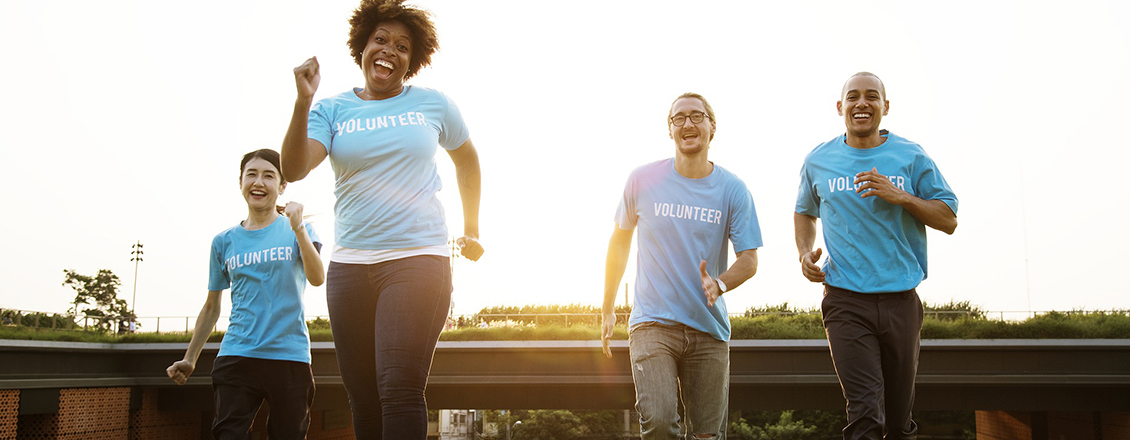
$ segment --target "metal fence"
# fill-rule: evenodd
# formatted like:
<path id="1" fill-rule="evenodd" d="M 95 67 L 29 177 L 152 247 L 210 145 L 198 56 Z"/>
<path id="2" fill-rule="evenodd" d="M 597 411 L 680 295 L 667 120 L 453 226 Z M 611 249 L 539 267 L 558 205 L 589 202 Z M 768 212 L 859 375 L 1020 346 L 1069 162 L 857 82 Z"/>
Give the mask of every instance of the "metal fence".
<path id="1" fill-rule="evenodd" d="M 13 309 L 0 309 L 0 318 L 4 327 L 18 327 L 35 329 L 80 330 L 99 328 L 119 333 L 136 332 L 168 333 L 173 332 L 192 332 L 197 316 L 140 316 L 131 324 L 127 321 L 93 316 L 71 317 L 65 314 L 50 314 L 42 312 Z M 603 317 L 600 313 L 506 313 L 502 314 L 467 314 L 451 316 L 444 330 L 472 327 L 561 325 L 567 327 L 578 325 L 592 326 L 600 325 Z M 951 320 L 966 317 L 981 317 L 992 320 L 1009 321 L 1019 321 L 1054 312 L 1050 311 L 927 311 L 925 315 L 936 319 Z M 754 312 L 730 313 L 731 318 L 773 316 L 819 315 L 818 310 L 795 312 Z M 229 316 L 221 316 L 213 330 L 225 331 L 229 323 Z M 1059 312 L 1067 314 L 1100 312 L 1130 315 L 1130 311 L 1124 310 L 1108 311 L 1081 311 Z M 627 323 L 628 313 L 616 313 L 617 324 Z M 329 319 L 329 315 L 310 315 L 306 320 Z"/>

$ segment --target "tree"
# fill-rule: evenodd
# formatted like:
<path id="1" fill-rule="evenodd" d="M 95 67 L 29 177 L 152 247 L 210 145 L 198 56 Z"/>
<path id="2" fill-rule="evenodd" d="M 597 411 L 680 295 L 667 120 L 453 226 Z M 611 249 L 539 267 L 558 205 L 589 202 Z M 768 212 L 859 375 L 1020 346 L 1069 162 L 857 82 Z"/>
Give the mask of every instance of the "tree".
<path id="1" fill-rule="evenodd" d="M 523 419 L 522 423 L 517 425 L 513 429 L 512 440 L 572 440 L 582 437 L 581 420 L 569 411 L 563 410 L 534 410 L 528 412 L 529 417 Z"/>
<path id="2" fill-rule="evenodd" d="M 819 438 L 816 434 L 817 427 L 805 424 L 803 420 L 793 420 L 793 411 L 783 411 L 775 424 L 767 424 L 761 427 L 749 424 L 744 418 L 732 423 L 729 429 L 729 437 L 740 440 L 807 440 Z"/>
<path id="3" fill-rule="evenodd" d="M 571 411 L 580 421 L 583 433 L 583 437 L 587 440 L 607 440 L 620 439 L 624 437 L 625 426 L 624 421 L 624 412 L 621 410 L 576 410 Z"/>
<path id="4" fill-rule="evenodd" d="M 96 325 L 99 329 L 110 330 L 116 321 L 125 320 L 134 321 L 136 317 L 124 299 L 117 298 L 118 288 L 121 284 L 119 277 L 106 269 L 100 269 L 96 275 L 92 277 L 80 274 L 73 270 L 65 269 L 65 280 L 62 285 L 70 287 L 76 291 L 73 309 L 68 312 L 73 316 L 78 317 L 80 304 L 94 306 L 83 310 L 81 315 L 96 319 Z"/>

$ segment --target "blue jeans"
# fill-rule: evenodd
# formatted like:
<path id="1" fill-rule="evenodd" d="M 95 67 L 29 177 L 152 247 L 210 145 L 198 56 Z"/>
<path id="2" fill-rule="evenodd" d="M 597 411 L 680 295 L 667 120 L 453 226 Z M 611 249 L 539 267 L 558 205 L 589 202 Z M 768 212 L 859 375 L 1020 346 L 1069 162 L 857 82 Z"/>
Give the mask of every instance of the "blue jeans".
<path id="1" fill-rule="evenodd" d="M 640 415 L 642 440 L 665 439 L 676 439 L 682 436 L 679 413 L 680 396 L 685 416 L 685 431 L 690 438 L 725 439 L 729 378 L 729 350 L 727 342 L 718 340 L 708 334 L 683 325 L 666 325 L 654 322 L 645 322 L 634 326 L 628 334 L 633 377 L 636 391 L 636 408 Z"/>
<path id="2" fill-rule="evenodd" d="M 374 264 L 350 264 L 331 262 L 328 269 L 327 299 L 337 358 L 342 380 L 349 396 L 356 439 L 425 440 L 427 433 L 427 413 L 424 392 L 436 344 L 448 313 L 452 288 L 449 258 L 436 256 L 417 256 Z"/>

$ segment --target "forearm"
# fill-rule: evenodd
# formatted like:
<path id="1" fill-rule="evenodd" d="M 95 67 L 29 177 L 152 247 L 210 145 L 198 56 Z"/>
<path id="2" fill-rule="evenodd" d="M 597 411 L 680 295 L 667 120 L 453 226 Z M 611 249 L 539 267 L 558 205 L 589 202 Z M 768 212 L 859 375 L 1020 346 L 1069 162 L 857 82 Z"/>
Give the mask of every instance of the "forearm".
<path id="1" fill-rule="evenodd" d="M 802 257 L 812 251 L 815 243 L 816 235 L 816 226 L 817 218 L 813 216 L 797 213 L 794 212 L 794 228 L 796 244 L 799 256 Z"/>
<path id="2" fill-rule="evenodd" d="M 739 253 L 734 263 L 724 272 L 717 277 L 727 286 L 727 291 L 732 290 L 736 288 L 751 278 L 756 274 L 758 262 L 756 249 L 750 249 Z"/>
<path id="3" fill-rule="evenodd" d="M 919 221 L 929 227 L 949 234 L 953 234 L 957 226 L 957 219 L 955 214 L 946 203 L 940 200 L 925 200 L 908 194 L 908 200 L 900 205 Z"/>
<path id="4" fill-rule="evenodd" d="M 469 161 L 456 169 L 456 174 L 462 203 L 464 223 L 464 231 L 463 235 L 478 238 L 479 234 L 479 212 L 481 193 L 481 172 L 476 153 Z"/>
<path id="5" fill-rule="evenodd" d="M 621 231 L 617 225 L 617 229 L 610 240 L 606 258 L 606 267 L 604 293 L 604 300 L 602 304 L 602 311 L 606 314 L 614 313 L 615 301 L 619 286 L 627 266 L 630 249 L 632 231 Z"/>
<path id="6" fill-rule="evenodd" d="M 325 270 L 318 251 L 311 239 L 306 229 L 305 225 L 298 228 L 295 232 L 297 240 L 299 244 L 300 256 L 302 258 L 304 271 L 307 279 L 312 286 L 319 286 L 323 284 L 325 280 Z"/>
<path id="7" fill-rule="evenodd" d="M 215 326 L 219 316 L 219 301 L 211 301 L 212 292 L 209 292 L 210 299 L 205 303 L 198 316 L 193 333 L 192 337 L 185 354 L 184 359 L 195 366 L 203 347 Z M 218 292 L 215 296 L 218 298 Z"/>
<path id="8" fill-rule="evenodd" d="M 306 98 L 298 97 L 295 102 L 291 120 L 284 138 L 280 153 L 281 159 L 282 172 L 287 181 L 292 182 L 300 180 L 307 176 L 312 167 L 313 159 L 310 155 L 307 147 L 308 133 L 308 117 L 313 98 Z"/>

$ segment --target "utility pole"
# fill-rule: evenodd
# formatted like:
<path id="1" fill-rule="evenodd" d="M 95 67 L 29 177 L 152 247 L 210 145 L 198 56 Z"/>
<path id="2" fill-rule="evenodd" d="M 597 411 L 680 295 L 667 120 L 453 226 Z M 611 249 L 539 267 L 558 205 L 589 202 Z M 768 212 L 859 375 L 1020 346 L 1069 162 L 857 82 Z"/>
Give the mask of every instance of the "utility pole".
<path id="1" fill-rule="evenodd" d="M 133 288 L 133 299 L 130 304 L 131 306 L 131 313 L 135 313 L 138 272 L 138 267 L 140 262 L 143 261 L 143 243 L 142 245 L 139 240 L 136 244 L 132 245 L 133 250 L 130 254 L 134 256 L 129 260 L 135 262 L 135 276 Z"/>

